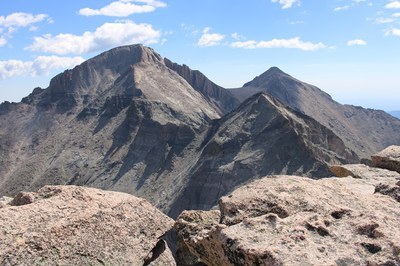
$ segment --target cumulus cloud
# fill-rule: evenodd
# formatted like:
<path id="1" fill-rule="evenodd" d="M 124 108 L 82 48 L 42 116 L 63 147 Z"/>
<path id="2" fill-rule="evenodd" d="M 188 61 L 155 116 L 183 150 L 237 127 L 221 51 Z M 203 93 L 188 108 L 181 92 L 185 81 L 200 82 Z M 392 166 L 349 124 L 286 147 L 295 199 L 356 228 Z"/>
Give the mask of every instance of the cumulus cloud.
<path id="1" fill-rule="evenodd" d="M 86 32 L 81 35 L 65 34 L 59 34 L 55 36 L 48 34 L 38 37 L 34 37 L 34 43 L 24 49 L 32 51 L 37 51 L 56 54 L 58 55 L 73 54 L 78 54 L 78 55 L 102 51 L 117 46 L 126 45 L 136 43 L 150 44 L 159 42 L 160 32 L 153 29 L 152 25 L 143 23 L 137 24 L 131 21 L 123 21 L 125 22 L 105 23 L 93 32 Z"/>
<path id="2" fill-rule="evenodd" d="M 206 47 L 219 45 L 220 43 L 225 37 L 224 35 L 217 33 L 210 33 L 211 28 L 205 28 L 203 31 L 203 33 L 198 42 L 198 45 L 202 47 Z"/>
<path id="3" fill-rule="evenodd" d="M 359 46 L 363 46 L 367 45 L 367 42 L 361 39 L 354 39 L 356 40 L 351 40 L 347 42 L 348 47 L 349 46 L 353 46 L 357 45 Z"/>
<path id="4" fill-rule="evenodd" d="M 14 28 L 26 27 L 31 25 L 42 21 L 48 18 L 48 15 L 44 14 L 33 15 L 33 14 L 26 13 L 20 12 L 16 12 L 18 13 L 14 13 L 7 16 L 0 16 L 0 26 L 7 28 L 13 27 Z"/>
<path id="5" fill-rule="evenodd" d="M 400 9 L 400 1 L 392 1 L 385 6 L 385 7 L 389 9 Z"/>
<path id="6" fill-rule="evenodd" d="M 386 36 L 391 35 L 396 36 L 400 36 L 400 29 L 394 28 L 387 30 L 385 34 Z"/>
<path id="7" fill-rule="evenodd" d="M 20 28 L 29 27 L 29 30 L 38 28 L 34 24 L 47 20 L 50 24 L 51 20 L 46 14 L 39 14 L 35 15 L 28 13 L 18 12 L 5 16 L 0 16 L 0 33 L 3 33 L 3 36 L 0 36 L 0 46 L 7 44 L 7 39 L 11 38 L 13 34 Z"/>
<path id="8" fill-rule="evenodd" d="M 5 79 L 18 76 L 27 76 L 48 75 L 52 70 L 71 68 L 83 62 L 84 59 L 80 57 L 69 57 L 47 56 L 38 56 L 35 60 L 31 61 L 10 60 L 4 61 L 0 61 L 0 79 Z"/>
<path id="9" fill-rule="evenodd" d="M 286 9 L 290 8 L 295 5 L 300 5 L 300 1 L 298 0 L 272 0 L 272 2 L 281 4 L 282 5 L 282 9 Z"/>
<path id="10" fill-rule="evenodd" d="M 399 18 L 400 18 L 400 13 L 396 13 L 392 14 L 392 17 Z"/>
<path id="11" fill-rule="evenodd" d="M 275 39 L 268 41 L 255 41 L 253 40 L 241 42 L 235 42 L 231 44 L 232 47 L 239 48 L 249 49 L 264 48 L 287 48 L 298 49 L 306 51 L 313 51 L 327 47 L 322 43 L 318 43 L 306 42 L 302 41 L 299 37 L 288 39 Z"/>
<path id="12" fill-rule="evenodd" d="M 120 0 L 111 3 L 108 5 L 99 9 L 85 8 L 79 10 L 79 14 L 85 16 L 94 16 L 99 15 L 115 17 L 126 17 L 136 13 L 144 13 L 153 12 L 157 8 L 166 6 L 167 5 L 163 2 L 155 0 Z M 131 2 L 141 3 L 143 4 L 135 4 Z"/>

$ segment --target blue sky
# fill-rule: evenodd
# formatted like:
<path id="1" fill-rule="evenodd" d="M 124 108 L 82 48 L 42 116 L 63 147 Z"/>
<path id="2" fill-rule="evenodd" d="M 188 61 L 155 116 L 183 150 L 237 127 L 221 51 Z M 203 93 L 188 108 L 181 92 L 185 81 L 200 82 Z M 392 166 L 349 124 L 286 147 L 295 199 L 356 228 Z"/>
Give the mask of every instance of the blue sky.
<path id="1" fill-rule="evenodd" d="M 394 0 L 249 0 L 201 0 L 86 0 L 65 2 L 50 0 L 0 0 L 0 101 L 19 101 L 37 86 L 46 87 L 51 77 L 101 52 L 117 46 L 136 43 L 143 43 L 153 48 L 163 56 L 201 71 L 218 84 L 225 87 L 239 87 L 272 66 L 277 66 L 298 79 L 316 85 L 330 94 L 339 102 L 386 110 L 400 110 L 400 1 Z"/>

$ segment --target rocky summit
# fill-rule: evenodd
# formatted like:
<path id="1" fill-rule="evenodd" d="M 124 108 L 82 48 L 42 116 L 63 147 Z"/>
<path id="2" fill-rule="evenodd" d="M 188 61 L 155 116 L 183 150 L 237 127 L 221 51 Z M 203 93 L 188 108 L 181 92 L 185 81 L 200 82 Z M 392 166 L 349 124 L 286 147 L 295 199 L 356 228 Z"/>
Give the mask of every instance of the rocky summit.
<path id="1" fill-rule="evenodd" d="M 146 199 L 165 213 L 175 218 L 184 209 L 209 209 L 216 205 L 220 197 L 232 192 L 234 188 L 267 175 L 296 175 L 317 178 L 328 176 L 331 164 L 355 164 L 368 154 L 374 154 L 387 146 L 400 144 L 400 121 L 383 112 L 338 104 L 328 95 L 317 88 L 297 80 L 277 68 L 272 68 L 238 90 L 228 90 L 215 84 L 199 71 L 175 63 L 143 45 L 131 45 L 112 49 L 54 77 L 47 89 L 37 88 L 19 103 L 4 102 L 0 106 L 0 195 L 13 197 L 20 191 L 35 191 L 46 185 L 77 185 L 124 192 Z"/>
<path id="2" fill-rule="evenodd" d="M 200 262 L 209 265 L 400 265 L 400 233 L 398 229 L 400 222 L 400 203 L 399 199 L 400 183 L 400 175 L 396 172 L 373 168 L 363 165 L 344 165 L 333 167 L 332 171 L 339 176 L 347 176 L 338 178 L 327 178 L 316 180 L 295 176 L 269 176 L 242 186 L 227 196 L 222 197 L 219 202 L 219 210 L 205 211 L 184 211 L 178 218 L 175 225 L 178 235 L 179 246 L 178 259 L 185 265 L 195 265 Z"/>
<path id="3" fill-rule="evenodd" d="M 71 186 L 45 186 L 37 192 L 21 192 L 11 201 L 0 207 L 0 265 L 147 265 L 176 265 L 171 252 L 161 237 L 173 226 L 173 221 L 152 206 L 146 201 L 124 193 L 100 191 L 96 189 Z"/>

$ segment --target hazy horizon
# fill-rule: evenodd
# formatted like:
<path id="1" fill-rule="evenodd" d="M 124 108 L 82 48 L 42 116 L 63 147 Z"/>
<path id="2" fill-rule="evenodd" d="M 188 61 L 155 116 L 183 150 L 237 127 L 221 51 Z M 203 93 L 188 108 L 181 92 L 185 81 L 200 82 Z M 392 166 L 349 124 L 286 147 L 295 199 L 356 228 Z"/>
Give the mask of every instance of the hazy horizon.
<path id="1" fill-rule="evenodd" d="M 0 4 L 0 101 L 19 101 L 36 87 L 46 87 L 53 76 L 113 47 L 137 43 L 142 43 L 151 47 L 164 57 L 202 72 L 215 83 L 227 88 L 239 87 L 275 65 L 295 78 L 316 86 L 330 94 L 337 102 L 388 111 L 400 110 L 399 76 L 400 58 L 398 51 L 400 43 L 400 1 L 388 0 L 377 1 L 359 0 L 331 0 L 320 2 L 300 0 L 255 0 L 250 3 L 244 1 L 206 0 L 200 2 L 144 0 L 109 0 L 74 2 L 63 5 L 50 0 L 17 2 L 5 0 Z"/>

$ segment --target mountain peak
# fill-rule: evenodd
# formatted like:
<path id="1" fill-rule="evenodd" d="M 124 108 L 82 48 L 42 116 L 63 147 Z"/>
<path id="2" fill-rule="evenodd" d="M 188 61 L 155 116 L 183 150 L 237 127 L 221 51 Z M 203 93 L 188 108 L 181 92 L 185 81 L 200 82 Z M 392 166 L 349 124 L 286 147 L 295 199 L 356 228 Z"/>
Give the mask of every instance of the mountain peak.
<path id="1" fill-rule="evenodd" d="M 132 44 L 134 45 L 129 45 L 117 47 L 107 51 L 89 60 L 89 61 L 94 59 L 101 58 L 107 58 L 112 57 L 113 59 L 117 58 L 122 60 L 124 62 L 129 65 L 142 62 L 146 63 L 153 62 L 162 62 L 163 58 L 151 48 L 140 44 Z"/>
<path id="2" fill-rule="evenodd" d="M 251 81 L 243 85 L 243 87 L 256 86 L 257 86 L 266 82 L 267 81 L 271 80 L 271 78 L 290 77 L 290 78 L 292 77 L 288 74 L 282 71 L 282 70 L 275 66 L 273 66 L 263 73 L 255 78 Z"/>
<path id="3" fill-rule="evenodd" d="M 287 74 L 282 71 L 282 70 L 275 66 L 274 66 L 270 68 L 263 74 Z"/>

